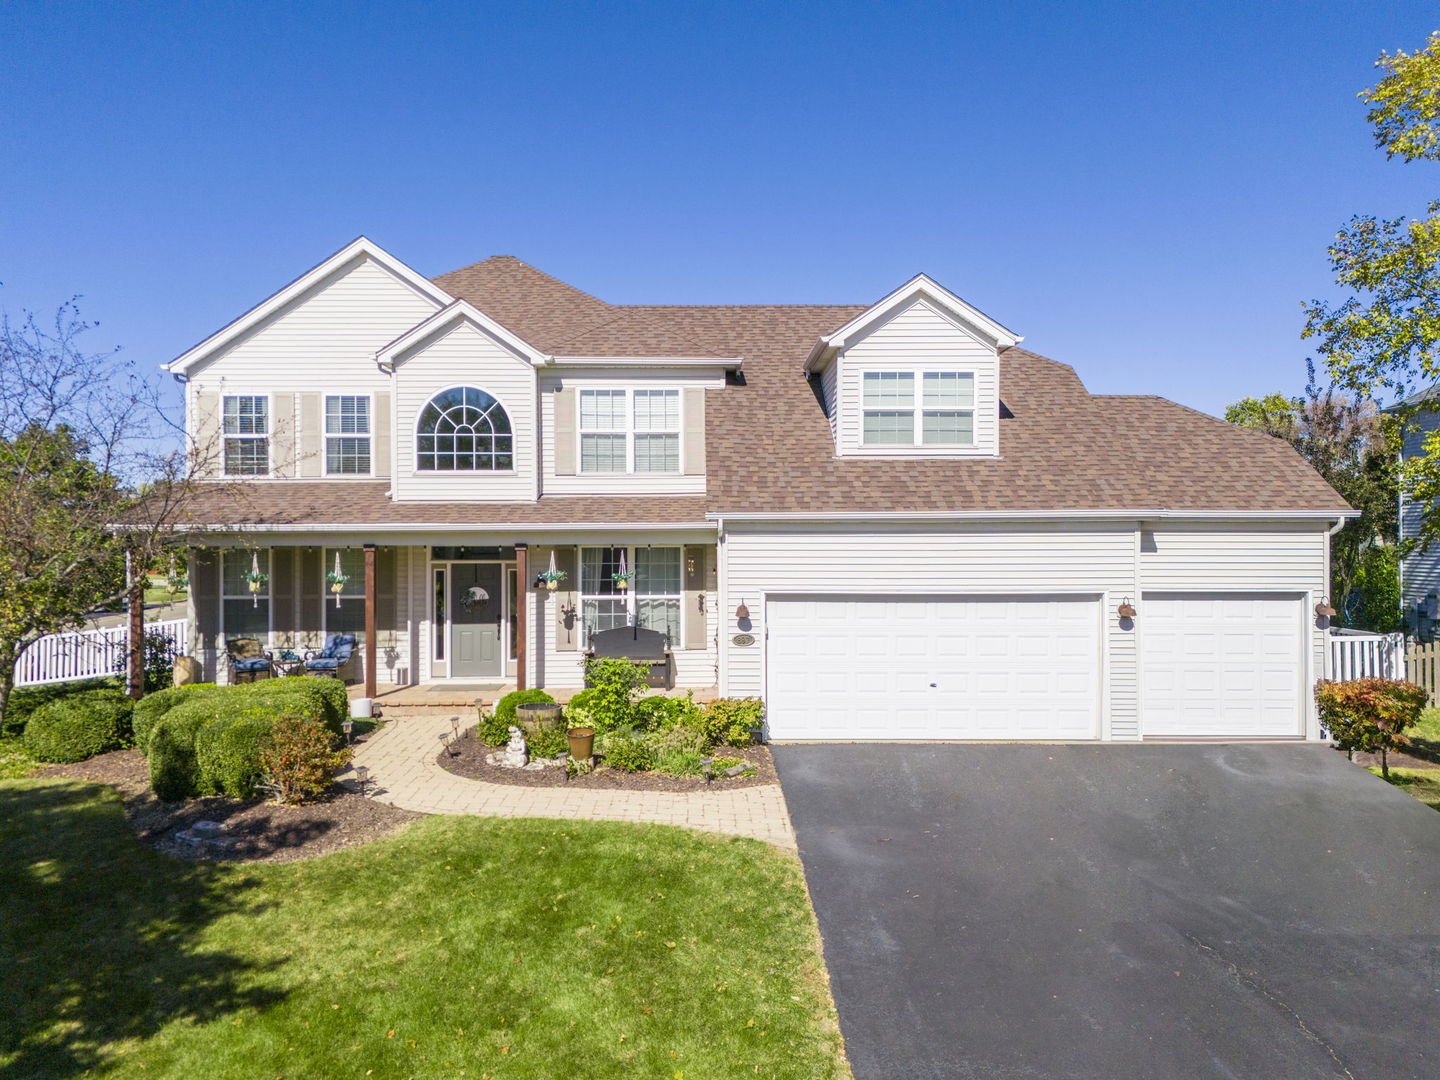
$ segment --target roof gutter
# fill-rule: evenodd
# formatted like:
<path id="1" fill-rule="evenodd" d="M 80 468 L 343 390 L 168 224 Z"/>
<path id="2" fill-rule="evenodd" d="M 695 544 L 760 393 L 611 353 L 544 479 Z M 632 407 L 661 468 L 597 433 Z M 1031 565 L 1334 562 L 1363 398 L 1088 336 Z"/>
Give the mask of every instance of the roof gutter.
<path id="1" fill-rule="evenodd" d="M 1347 520 L 1361 516 L 1358 510 L 1299 510 L 1149 509 L 1117 510 L 1111 509 L 1063 510 L 836 512 L 741 512 L 707 513 L 706 519 L 729 522 L 890 522 L 1021 520 L 1156 520 L 1198 519 L 1217 520 L 1304 520 L 1335 521 L 1339 517 L 1341 527 Z"/>
<path id="2" fill-rule="evenodd" d="M 213 533 L 333 533 L 338 532 L 391 533 L 480 532 L 581 532 L 603 530 L 653 531 L 698 529 L 718 531 L 714 521 L 706 521 L 659 523 L 655 522 L 635 523 L 598 522 L 592 523 L 386 523 L 382 522 L 342 523 L 231 524 L 177 525 L 176 532 Z M 122 531 L 132 527 L 118 524 L 112 528 Z"/>

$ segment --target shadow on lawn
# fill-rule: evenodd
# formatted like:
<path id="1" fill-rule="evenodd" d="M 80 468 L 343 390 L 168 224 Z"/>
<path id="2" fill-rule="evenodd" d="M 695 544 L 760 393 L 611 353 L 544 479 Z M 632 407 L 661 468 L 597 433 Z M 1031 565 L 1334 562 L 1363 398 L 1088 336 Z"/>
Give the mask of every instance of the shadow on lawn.
<path id="1" fill-rule="evenodd" d="M 0 786 L 0 1045 L 0 1080 L 72 1077 L 103 1063 L 109 1045 L 118 1040 L 146 1038 L 177 1019 L 201 1023 L 236 1010 L 266 1006 L 280 997 L 273 991 L 241 988 L 261 967 L 237 955 L 200 947 L 205 929 L 221 916 L 255 907 L 247 895 L 256 882 L 233 869 L 182 863 L 159 855 L 133 841 L 116 800 L 102 788 L 81 783 L 18 783 Z"/>

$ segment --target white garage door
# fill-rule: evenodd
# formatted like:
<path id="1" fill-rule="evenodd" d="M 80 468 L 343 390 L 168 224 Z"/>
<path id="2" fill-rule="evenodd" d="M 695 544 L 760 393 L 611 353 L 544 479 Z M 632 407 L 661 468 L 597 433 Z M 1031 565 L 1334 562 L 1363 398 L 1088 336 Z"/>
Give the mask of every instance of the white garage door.
<path id="1" fill-rule="evenodd" d="M 832 597 L 770 599 L 767 604 L 767 716 L 771 737 L 778 739 L 1090 739 L 1098 737 L 1099 606 L 1097 598 L 962 598 Z"/>
<path id="2" fill-rule="evenodd" d="M 1137 618 L 1142 656 L 1142 734 L 1146 737 L 1297 737 L 1303 733 L 1302 702 L 1305 652 L 1301 597 L 1242 594 L 1146 594 Z"/>

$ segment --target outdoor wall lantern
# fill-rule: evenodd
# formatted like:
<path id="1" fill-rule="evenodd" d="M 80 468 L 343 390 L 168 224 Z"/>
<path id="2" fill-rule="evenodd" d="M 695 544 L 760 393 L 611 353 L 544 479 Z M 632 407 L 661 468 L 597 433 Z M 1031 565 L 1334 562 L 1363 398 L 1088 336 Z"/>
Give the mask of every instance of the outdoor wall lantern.
<path id="1" fill-rule="evenodd" d="M 1314 607 L 1315 614 L 1319 617 L 1326 618 L 1334 617 L 1337 611 L 1328 603 L 1328 597 L 1323 597 Z"/>
<path id="2" fill-rule="evenodd" d="M 1127 597 L 1117 608 L 1117 614 L 1119 618 L 1124 619 L 1134 618 L 1137 614 L 1136 609 L 1131 602 L 1131 598 Z"/>
<path id="3" fill-rule="evenodd" d="M 750 617 L 750 611 L 742 599 L 735 612 L 735 618 L 739 621 L 747 621 Z"/>

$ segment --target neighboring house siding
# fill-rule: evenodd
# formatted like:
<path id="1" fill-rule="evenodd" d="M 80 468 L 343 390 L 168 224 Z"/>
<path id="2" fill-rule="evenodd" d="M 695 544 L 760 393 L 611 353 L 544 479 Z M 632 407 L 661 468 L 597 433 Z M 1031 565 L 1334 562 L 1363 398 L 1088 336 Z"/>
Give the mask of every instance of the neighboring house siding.
<path id="1" fill-rule="evenodd" d="M 722 391 L 724 380 L 713 375 L 693 373 L 661 373 L 596 370 L 579 372 L 544 372 L 539 375 L 541 414 L 542 493 L 547 494 L 704 494 L 707 488 L 702 462 L 694 462 L 694 443 L 682 436 L 681 473 L 584 473 L 579 471 L 579 427 L 572 410 L 569 426 L 556 424 L 556 408 L 576 409 L 576 397 L 581 389 L 612 389 L 679 388 L 684 396 L 686 390 Z M 557 431 L 574 444 L 562 456 L 575 471 L 567 473 L 557 472 Z M 682 426 L 686 418 L 682 402 Z M 691 471 L 698 464 L 703 471 Z M 558 392 L 562 389 L 576 394 Z"/>
<path id="2" fill-rule="evenodd" d="M 537 440 L 535 371 L 529 363 L 471 324 L 460 322 L 399 361 L 395 375 L 395 496 L 398 501 L 531 501 L 537 497 Z M 514 436 L 515 471 L 511 472 L 421 472 L 416 470 L 416 426 L 423 408 L 439 391 L 458 386 L 474 387 L 491 395 L 505 408 Z"/>
<path id="3" fill-rule="evenodd" d="M 765 527 L 727 523 L 721 554 L 723 591 L 720 601 L 726 623 L 720 635 L 727 651 L 723 663 L 722 692 L 735 696 L 764 696 L 765 597 L 779 594 L 860 594 L 905 596 L 1058 594 L 1102 596 L 1104 615 L 1102 646 L 1109 658 L 1108 678 L 1102 678 L 1102 714 L 1109 715 L 1108 738 L 1137 738 L 1134 634 L 1112 617 L 1115 604 L 1135 591 L 1136 539 L 1134 524 L 1099 524 L 1083 526 L 1014 525 L 823 527 L 807 526 Z M 750 611 L 755 644 L 744 648 L 731 642 L 739 630 L 733 612 L 742 601 Z"/>
<path id="4" fill-rule="evenodd" d="M 1440 594 L 1440 545 L 1432 544 L 1414 552 L 1403 560 L 1401 569 L 1402 603 L 1407 608 L 1433 593 Z M 1408 426 L 1402 446 L 1402 456 L 1408 459 L 1420 456 L 1424 453 L 1423 443 L 1428 434 L 1440 428 L 1440 413 L 1426 412 L 1415 415 Z M 1419 534 L 1425 503 L 1408 500 L 1402 495 L 1400 503 L 1399 523 L 1401 539 L 1411 539 Z"/>
<path id="5" fill-rule="evenodd" d="M 915 301 L 843 351 L 834 363 L 838 366 L 838 449 L 842 455 L 970 457 L 998 454 L 998 357 L 995 348 L 977 338 L 924 300 Z M 974 445 L 969 447 L 876 447 L 863 445 L 862 375 L 865 371 L 973 371 L 975 375 Z M 921 388 L 917 379 L 917 396 Z"/>

